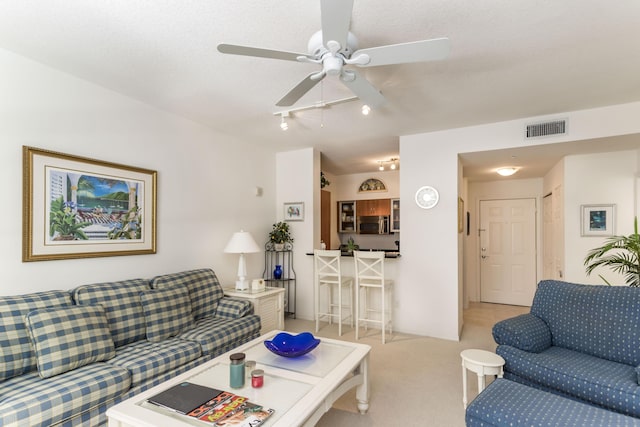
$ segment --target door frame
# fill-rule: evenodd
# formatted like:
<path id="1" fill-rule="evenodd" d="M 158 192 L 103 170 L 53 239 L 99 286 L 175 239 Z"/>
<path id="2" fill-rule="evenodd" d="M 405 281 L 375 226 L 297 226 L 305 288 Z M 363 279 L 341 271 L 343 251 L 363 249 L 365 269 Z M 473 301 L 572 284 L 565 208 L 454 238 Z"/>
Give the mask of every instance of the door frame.
<path id="1" fill-rule="evenodd" d="M 480 302 L 480 244 L 479 233 L 480 209 L 480 202 L 488 200 L 523 199 L 536 199 L 536 213 L 535 217 L 536 227 L 536 281 L 542 276 L 542 227 L 540 211 L 543 195 L 542 184 L 538 192 L 532 193 L 531 189 L 520 192 L 516 190 L 498 194 L 494 191 L 485 192 L 483 189 L 469 189 L 469 197 L 471 200 L 469 207 L 473 209 L 470 213 L 470 232 L 465 250 L 464 267 L 468 279 L 465 284 L 465 307 L 468 302 Z"/>

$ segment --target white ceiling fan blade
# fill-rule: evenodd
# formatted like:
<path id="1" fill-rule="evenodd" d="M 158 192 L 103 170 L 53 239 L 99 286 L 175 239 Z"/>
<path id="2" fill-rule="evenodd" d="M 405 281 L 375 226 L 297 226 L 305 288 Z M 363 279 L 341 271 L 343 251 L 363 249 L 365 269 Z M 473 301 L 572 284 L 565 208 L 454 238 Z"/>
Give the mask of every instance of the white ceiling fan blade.
<path id="1" fill-rule="evenodd" d="M 353 70 L 344 71 L 349 75 L 353 75 L 354 79 L 346 78 L 341 79 L 346 86 L 367 105 L 372 108 L 375 108 L 380 106 L 387 101 L 384 97 L 376 88 L 357 72 Z"/>
<path id="2" fill-rule="evenodd" d="M 353 0 L 321 0 L 321 19 L 323 43 L 326 48 L 328 42 L 332 40 L 338 42 L 341 48 L 345 48 L 347 44 L 347 39 L 353 6 Z"/>
<path id="3" fill-rule="evenodd" d="M 220 44 L 216 47 L 220 53 L 248 56 L 267 58 L 284 60 L 297 61 L 300 56 L 311 58 L 313 58 L 305 53 L 299 53 L 251 47 L 227 44 Z"/>
<path id="4" fill-rule="evenodd" d="M 324 73 L 320 74 L 316 72 L 310 74 L 306 77 L 292 89 L 281 99 L 275 104 L 280 107 L 285 107 L 293 105 L 296 102 L 326 76 Z"/>
<path id="5" fill-rule="evenodd" d="M 355 52 L 351 55 L 351 59 L 355 59 L 362 54 L 369 55 L 370 61 L 364 65 L 357 63 L 357 65 L 364 67 L 369 67 L 386 65 L 430 61 L 444 59 L 450 54 L 450 43 L 449 38 L 441 38 L 391 45 L 362 49 Z"/>

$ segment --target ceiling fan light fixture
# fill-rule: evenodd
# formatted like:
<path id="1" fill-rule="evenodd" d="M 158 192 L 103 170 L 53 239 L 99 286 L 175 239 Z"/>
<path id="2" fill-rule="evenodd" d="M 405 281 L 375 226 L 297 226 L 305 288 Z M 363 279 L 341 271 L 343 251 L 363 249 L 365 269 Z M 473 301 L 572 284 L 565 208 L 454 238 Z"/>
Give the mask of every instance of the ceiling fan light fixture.
<path id="1" fill-rule="evenodd" d="M 362 107 L 362 114 L 366 116 L 367 114 L 368 116 L 371 110 L 371 109 L 368 105 L 364 104 Z"/>
<path id="2" fill-rule="evenodd" d="M 514 167 L 501 167 L 503 168 L 498 168 L 496 171 L 498 174 L 505 177 L 510 176 L 514 174 L 518 171 L 518 168 Z"/>

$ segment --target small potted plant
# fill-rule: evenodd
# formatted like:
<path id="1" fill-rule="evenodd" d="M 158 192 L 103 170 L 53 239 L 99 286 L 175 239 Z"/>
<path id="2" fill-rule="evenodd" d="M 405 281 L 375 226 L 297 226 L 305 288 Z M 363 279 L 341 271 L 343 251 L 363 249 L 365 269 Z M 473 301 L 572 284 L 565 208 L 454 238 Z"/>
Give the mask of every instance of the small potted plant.
<path id="1" fill-rule="evenodd" d="M 350 237 L 348 238 L 346 248 L 348 253 L 353 253 L 353 251 L 355 251 L 359 250 L 359 245 L 355 244 L 353 237 Z"/>
<path id="2" fill-rule="evenodd" d="M 283 250 L 285 243 L 290 243 L 294 240 L 291 236 L 288 223 L 282 221 L 274 224 L 269 236 L 270 242 L 273 244 L 276 251 Z"/>

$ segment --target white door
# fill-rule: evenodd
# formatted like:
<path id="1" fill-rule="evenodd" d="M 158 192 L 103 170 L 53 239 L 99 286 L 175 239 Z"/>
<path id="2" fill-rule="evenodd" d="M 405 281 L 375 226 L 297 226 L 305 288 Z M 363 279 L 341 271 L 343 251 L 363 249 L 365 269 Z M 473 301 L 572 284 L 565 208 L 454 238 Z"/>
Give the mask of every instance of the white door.
<path id="1" fill-rule="evenodd" d="M 480 239 L 481 301 L 485 302 L 529 306 L 532 302 L 536 286 L 536 206 L 535 199 L 480 200 Z"/>

